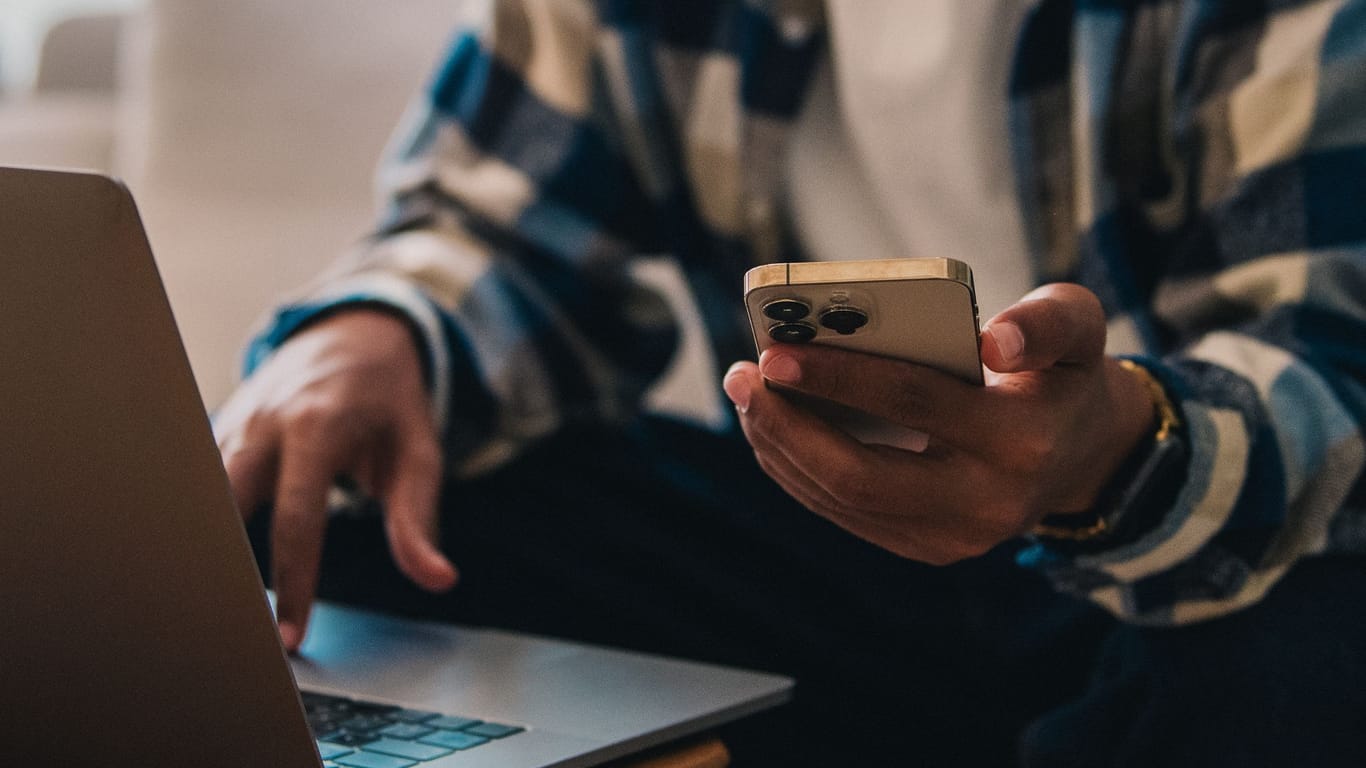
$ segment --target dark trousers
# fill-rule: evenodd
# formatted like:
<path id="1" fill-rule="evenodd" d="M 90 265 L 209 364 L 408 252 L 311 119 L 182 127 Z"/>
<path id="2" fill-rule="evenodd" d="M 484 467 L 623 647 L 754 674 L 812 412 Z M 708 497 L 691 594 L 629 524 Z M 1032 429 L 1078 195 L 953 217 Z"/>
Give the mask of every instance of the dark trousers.
<path id="1" fill-rule="evenodd" d="M 325 596 L 406 615 L 509 628 L 784 673 L 799 680 L 793 703 L 722 729 L 737 766 L 1010 766 L 1213 766 L 1366 765 L 1366 568 L 1358 559 L 1322 559 L 1299 565 L 1259 606 L 1224 619 L 1173 630 L 1122 626 L 1098 609 L 1055 592 L 1038 576 L 1013 564 L 1014 544 L 952 567 L 932 567 L 904 560 L 854 538 L 796 505 L 759 471 L 744 442 L 659 419 L 645 419 L 628 429 L 569 430 L 493 475 L 446 487 L 442 545 L 462 572 L 461 585 L 437 597 L 414 588 L 392 566 L 378 520 L 338 518 L 329 529 L 321 590 Z M 260 520 L 252 528 L 260 554 L 266 546 Z"/>

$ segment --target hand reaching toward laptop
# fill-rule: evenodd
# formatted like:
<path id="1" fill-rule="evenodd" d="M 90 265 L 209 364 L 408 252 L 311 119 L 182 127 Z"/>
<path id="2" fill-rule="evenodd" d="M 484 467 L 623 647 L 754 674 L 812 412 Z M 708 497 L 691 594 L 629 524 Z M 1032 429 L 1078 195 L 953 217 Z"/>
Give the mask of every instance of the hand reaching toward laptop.
<path id="1" fill-rule="evenodd" d="M 1036 290 L 992 320 L 982 334 L 981 353 L 989 375 L 981 388 L 924 366 L 815 345 L 778 345 L 766 351 L 759 363 L 737 362 L 727 373 L 723 385 L 739 411 L 740 422 L 763 469 L 804 506 L 872 543 L 910 558 L 941 565 L 981 554 L 1003 541 L 1026 532 L 1047 515 L 1089 510 L 1105 483 L 1153 424 L 1153 403 L 1143 381 L 1104 354 L 1106 332 L 1103 312 L 1096 297 L 1081 286 L 1054 284 Z M 762 384 L 764 377 L 929 434 L 929 445 L 923 453 L 861 443 Z"/>
<path id="2" fill-rule="evenodd" d="M 295 335 L 246 380 L 219 411 L 213 425 L 235 499 L 246 519 L 266 504 L 272 505 L 271 567 L 281 639 L 288 651 L 296 651 L 302 642 L 316 589 L 331 488 L 338 477 L 350 477 L 364 492 L 383 502 L 389 547 L 400 570 L 425 590 L 440 591 L 453 587 L 458 573 L 437 547 L 438 498 L 443 462 L 416 347 L 408 328 L 396 317 L 372 309 L 347 310 L 322 320 Z"/>

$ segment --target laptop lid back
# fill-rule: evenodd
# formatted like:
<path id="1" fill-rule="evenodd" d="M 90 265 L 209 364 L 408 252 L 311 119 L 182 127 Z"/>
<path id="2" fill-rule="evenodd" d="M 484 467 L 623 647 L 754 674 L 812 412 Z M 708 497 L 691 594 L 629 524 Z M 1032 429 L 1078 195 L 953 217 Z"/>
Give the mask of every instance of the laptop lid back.
<path id="1" fill-rule="evenodd" d="M 194 381 L 132 199 L 119 183 L 94 175 L 0 168 L 0 689 L 5 697 L 6 764 L 73 765 L 317 766 L 317 759 Z"/>

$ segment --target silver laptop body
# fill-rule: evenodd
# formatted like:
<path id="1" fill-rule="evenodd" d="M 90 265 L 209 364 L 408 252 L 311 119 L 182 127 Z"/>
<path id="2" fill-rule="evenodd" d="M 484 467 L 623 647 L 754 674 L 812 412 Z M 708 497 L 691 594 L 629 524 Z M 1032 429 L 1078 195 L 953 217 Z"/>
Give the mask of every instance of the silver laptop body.
<path id="1" fill-rule="evenodd" d="M 404 621 L 325 604 L 318 607 L 302 655 L 291 661 L 283 651 L 175 324 L 130 194 L 117 182 L 97 175 L 25 169 L 0 169 L 0 689 L 5 765 L 316 767 L 320 761 L 292 676 L 307 688 L 519 726 L 525 731 L 419 765 L 514 767 L 592 765 L 780 703 L 791 694 L 786 678 L 495 631 Z"/>

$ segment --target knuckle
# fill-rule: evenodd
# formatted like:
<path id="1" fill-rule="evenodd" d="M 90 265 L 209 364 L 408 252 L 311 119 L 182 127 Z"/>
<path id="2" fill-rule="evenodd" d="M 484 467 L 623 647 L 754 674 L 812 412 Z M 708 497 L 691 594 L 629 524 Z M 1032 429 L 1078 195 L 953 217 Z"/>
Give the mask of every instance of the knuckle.
<path id="1" fill-rule="evenodd" d="M 1012 485 L 1004 484 L 999 487 L 1001 495 L 996 501 L 979 502 L 978 513 L 971 534 L 999 541 L 1009 537 L 1026 520 L 1029 504 L 1024 494 Z"/>
<path id="2" fill-rule="evenodd" d="M 878 510 L 887 505 L 887 499 L 880 487 L 866 482 L 857 485 L 851 492 L 847 499 L 848 506 L 854 511 Z"/>
<path id="3" fill-rule="evenodd" d="M 1036 475 L 1047 471 L 1053 466 L 1061 448 L 1056 438 L 1052 434 L 1037 433 L 1031 435 L 1023 436 L 1013 442 L 1009 450 L 1009 465 L 1011 470 L 1017 474 Z"/>
<path id="4" fill-rule="evenodd" d="M 902 372 L 895 377 L 893 391 L 895 396 L 889 399 L 887 405 L 893 420 L 908 426 L 914 426 L 921 423 L 928 417 L 932 417 L 935 413 L 936 399 L 932 397 L 920 379 L 910 372 Z"/>
<path id="5" fill-rule="evenodd" d="M 286 546 L 294 537 L 277 532 L 273 544 L 277 549 L 272 565 L 273 576 L 277 583 L 297 586 L 308 579 L 311 574 L 311 559 L 309 549 L 305 546 Z"/>
<path id="6" fill-rule="evenodd" d="M 866 469 L 859 465 L 844 463 L 833 468 L 828 480 L 831 493 L 844 506 L 854 510 L 874 508 L 881 497 L 875 483 L 871 482 Z"/>
<path id="7" fill-rule="evenodd" d="M 312 530 L 325 512 L 317 506 L 319 501 L 311 490 L 305 486 L 291 483 L 282 483 L 275 494 L 275 515 L 278 521 L 277 530 L 275 535 L 277 540 L 283 539 L 286 544 L 296 544 L 309 539 Z"/>
<path id="8" fill-rule="evenodd" d="M 260 411 L 253 411 L 231 421 L 216 421 L 213 426 L 217 445 L 226 458 L 232 456 L 249 455 L 253 449 L 259 449 L 269 444 L 274 435 L 274 420 Z"/>
<path id="9" fill-rule="evenodd" d="M 420 439 L 412 439 L 404 449 L 405 460 L 411 468 L 426 474 L 437 473 L 443 468 L 444 458 L 439 446 L 434 440 Z"/>
<path id="10" fill-rule="evenodd" d="M 1009 485 L 1001 485 L 1001 495 L 996 501 L 980 501 L 976 507 L 977 512 L 970 528 L 964 531 L 962 538 L 964 544 L 978 550 L 972 556 L 983 554 L 1002 542 L 1020 535 L 1028 530 L 1031 524 L 1031 512 L 1033 501 L 1028 492 Z"/>
<path id="11" fill-rule="evenodd" d="M 248 440 L 258 439 L 273 432 L 276 424 L 275 415 L 260 409 L 255 409 L 245 415 L 237 432 L 241 439 Z"/>
<path id="12" fill-rule="evenodd" d="M 277 522 L 273 535 L 275 545 L 281 549 L 293 551 L 308 545 L 310 538 L 308 530 L 311 514 L 304 504 L 299 504 L 302 494 L 292 489 L 283 489 L 278 497 L 275 512 Z"/>
<path id="13" fill-rule="evenodd" d="M 990 520 L 981 532 L 982 543 L 987 550 L 1002 542 L 1022 534 L 1030 527 L 1028 523 L 1028 516 L 1023 505 L 1017 505 L 1008 510 L 1004 515 L 996 517 Z"/>
<path id="14" fill-rule="evenodd" d="M 854 374 L 852 366 L 842 365 L 832 366 L 814 366 L 815 370 L 813 378 L 816 385 L 813 389 L 819 394 L 830 396 L 836 396 L 849 393 L 861 393 L 867 389 L 867 383 L 863 378 Z"/>
<path id="15" fill-rule="evenodd" d="M 774 408 L 766 407 L 755 407 L 759 404 L 752 402 L 751 406 L 741 417 L 741 421 L 747 433 L 758 435 L 769 435 L 774 431 L 776 421 Z"/>
<path id="16" fill-rule="evenodd" d="M 310 397 L 301 399 L 290 408 L 285 417 L 288 430 L 293 433 L 309 437 L 319 437 L 334 434 L 345 423 L 340 411 L 328 400 Z"/>
<path id="17" fill-rule="evenodd" d="M 1095 293 L 1080 284 L 1072 283 L 1063 283 L 1058 286 L 1059 303 L 1067 302 L 1077 310 L 1083 317 L 1094 318 L 1104 318 L 1104 310 L 1099 298 Z"/>

